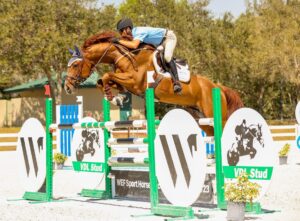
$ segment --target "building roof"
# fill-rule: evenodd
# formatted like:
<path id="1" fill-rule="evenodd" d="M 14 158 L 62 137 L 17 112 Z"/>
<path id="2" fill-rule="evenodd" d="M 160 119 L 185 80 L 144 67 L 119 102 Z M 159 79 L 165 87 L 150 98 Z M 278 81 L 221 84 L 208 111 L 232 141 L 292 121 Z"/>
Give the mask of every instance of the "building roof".
<path id="1" fill-rule="evenodd" d="M 19 85 L 5 89 L 3 91 L 4 94 L 8 94 L 12 93 L 21 92 L 29 90 L 34 89 L 44 88 L 44 85 L 50 84 L 48 78 L 45 77 L 45 78 L 35 80 Z M 85 82 L 81 83 L 80 87 L 86 88 L 87 87 L 95 87 L 98 79 L 99 78 L 97 73 L 94 72 Z M 67 73 L 62 73 L 63 78 L 66 74 Z M 63 82 L 64 84 L 64 81 Z"/>

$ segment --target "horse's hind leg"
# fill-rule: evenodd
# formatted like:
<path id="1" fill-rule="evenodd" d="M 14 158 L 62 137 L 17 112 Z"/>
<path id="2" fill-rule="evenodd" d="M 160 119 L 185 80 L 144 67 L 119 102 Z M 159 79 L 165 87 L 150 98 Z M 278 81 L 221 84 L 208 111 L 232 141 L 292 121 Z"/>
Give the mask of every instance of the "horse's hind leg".
<path id="1" fill-rule="evenodd" d="M 202 118 L 206 118 L 206 117 L 203 112 L 200 111 L 199 108 L 193 107 L 188 107 L 184 108 L 184 109 L 191 114 L 194 119 L 198 122 L 198 120 Z M 214 133 L 213 128 L 214 127 L 204 125 L 200 125 L 200 128 L 205 132 L 207 136 L 213 136 Z"/>

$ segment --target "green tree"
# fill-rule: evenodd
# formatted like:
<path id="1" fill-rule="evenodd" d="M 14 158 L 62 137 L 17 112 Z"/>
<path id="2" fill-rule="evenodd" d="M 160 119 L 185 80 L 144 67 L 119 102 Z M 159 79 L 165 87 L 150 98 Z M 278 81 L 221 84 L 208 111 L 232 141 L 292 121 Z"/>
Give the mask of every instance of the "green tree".
<path id="1" fill-rule="evenodd" d="M 4 27 L 0 34 L 0 47 L 4 49 L 0 53 L 0 67 L 1 75 L 6 76 L 7 73 L 19 82 L 23 82 L 31 78 L 39 78 L 44 76 L 48 77 L 51 86 L 52 98 L 61 94 L 61 87 L 62 73 L 67 69 L 66 65 L 70 55 L 67 49 L 76 44 L 82 44 L 84 40 L 90 35 L 102 30 L 111 29 L 113 26 L 116 10 L 113 6 L 106 6 L 99 9 L 95 7 L 96 1 L 92 0 L 76 0 L 62 1 L 56 0 L 50 1 L 46 0 L 34 1 L 36 0 L 18 1 L 14 1 L 1 1 L 0 5 L 1 27 Z M 58 85 L 51 79 L 54 74 Z"/>
<path id="2" fill-rule="evenodd" d="M 241 95 L 246 106 L 256 109 L 265 117 L 271 119 L 278 119 L 293 118 L 293 111 L 300 96 L 299 92 L 300 78 L 300 32 L 300 7 L 299 0 L 270 0 L 248 1 L 247 11 L 236 19 L 229 13 L 218 19 L 214 18 L 206 8 L 210 0 L 189 1 L 185 0 L 126 0 L 117 8 L 111 5 L 98 7 L 97 0 L 73 0 L 65 1 L 31 0 L 23 1 L 6 0 L 0 2 L 0 24 L 1 28 L 0 37 L 0 88 L 6 87 L 15 83 L 23 82 L 29 79 L 47 76 L 51 83 L 52 91 L 52 96 L 61 94 L 61 73 L 67 70 L 66 64 L 70 56 L 67 49 L 75 45 L 81 45 L 87 37 L 97 32 L 109 29 L 114 31 L 117 20 L 124 17 L 130 17 L 136 26 L 149 26 L 166 28 L 174 31 L 178 38 L 175 56 L 187 59 L 192 73 L 204 75 L 215 81 L 238 90 Z M 99 72 L 109 68 L 103 65 L 98 68 Z M 58 84 L 51 80 L 54 74 Z"/>
<path id="3" fill-rule="evenodd" d="M 248 8 L 249 13 L 245 21 L 251 23 L 251 33 L 248 37 L 249 46 L 248 47 L 248 57 L 247 61 L 249 68 L 249 73 L 253 79 L 257 79 L 256 84 L 261 85 L 258 89 L 258 101 L 254 100 L 252 104 L 256 106 L 258 104 L 257 108 L 266 115 L 271 118 L 285 118 L 294 116 L 290 110 L 295 108 L 297 97 L 293 90 L 299 90 L 299 85 L 300 81 L 299 74 L 299 52 L 300 48 L 299 27 L 300 22 L 299 18 L 300 12 L 300 6 L 295 1 L 291 1 L 273 0 L 267 0 Z"/>

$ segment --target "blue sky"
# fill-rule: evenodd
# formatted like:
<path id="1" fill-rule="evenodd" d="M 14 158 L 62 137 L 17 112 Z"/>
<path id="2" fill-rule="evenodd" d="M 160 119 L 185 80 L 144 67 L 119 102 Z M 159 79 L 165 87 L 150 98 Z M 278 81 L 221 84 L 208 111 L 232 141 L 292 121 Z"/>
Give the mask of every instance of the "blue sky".
<path id="1" fill-rule="evenodd" d="M 223 16 L 225 12 L 229 11 L 230 12 L 235 16 L 233 17 L 238 17 L 241 13 L 245 12 L 246 7 L 245 2 L 245 0 L 210 0 L 210 3 L 208 7 L 209 10 L 212 11 L 213 15 L 218 18 Z M 101 3 L 107 4 L 107 3 L 111 4 L 112 3 L 117 6 L 119 4 L 124 1 L 122 0 L 98 0 L 100 4 Z"/>
<path id="2" fill-rule="evenodd" d="M 246 8 L 246 5 L 244 0 L 211 0 L 210 5 L 209 3 L 208 9 L 212 11 L 215 17 L 222 17 L 226 11 L 232 12 L 231 13 L 235 16 L 233 17 L 238 17 L 241 13 L 245 12 Z"/>

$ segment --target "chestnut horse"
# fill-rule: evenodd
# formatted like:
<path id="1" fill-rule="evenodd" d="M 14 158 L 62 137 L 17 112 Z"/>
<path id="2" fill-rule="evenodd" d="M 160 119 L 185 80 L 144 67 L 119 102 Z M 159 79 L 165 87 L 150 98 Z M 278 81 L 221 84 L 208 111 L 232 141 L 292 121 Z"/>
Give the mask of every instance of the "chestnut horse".
<path id="1" fill-rule="evenodd" d="M 111 39 L 117 35 L 113 32 L 103 32 L 90 37 L 84 43 L 80 51 L 76 46 L 75 51 L 69 50 L 73 55 L 68 64 L 68 68 L 67 75 L 64 86 L 65 91 L 69 94 L 73 92 L 76 87 L 90 76 L 95 66 L 100 63 L 112 64 L 115 71 L 103 74 L 102 79 L 98 80 L 98 85 L 105 95 L 106 98 L 115 104 L 123 102 L 120 97 L 112 96 L 111 87 L 116 86 L 121 91 L 128 91 L 139 96 L 143 96 L 147 87 L 147 71 L 155 71 L 152 59 L 154 48 L 147 45 L 143 45 L 138 49 L 133 52 L 118 44 L 112 43 Z M 203 117 L 213 117 L 212 89 L 216 87 L 221 88 L 222 118 L 223 126 L 230 115 L 237 109 L 244 106 L 237 92 L 227 87 L 214 83 L 205 77 L 198 75 L 191 75 L 191 80 L 187 83 L 182 83 L 182 90 L 181 94 L 174 94 L 171 78 L 167 78 L 155 73 L 153 79 L 160 79 L 155 86 L 155 98 L 160 102 L 179 105 L 199 111 Z M 209 135 L 213 135 L 213 128 L 209 127 L 200 127 Z"/>

